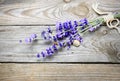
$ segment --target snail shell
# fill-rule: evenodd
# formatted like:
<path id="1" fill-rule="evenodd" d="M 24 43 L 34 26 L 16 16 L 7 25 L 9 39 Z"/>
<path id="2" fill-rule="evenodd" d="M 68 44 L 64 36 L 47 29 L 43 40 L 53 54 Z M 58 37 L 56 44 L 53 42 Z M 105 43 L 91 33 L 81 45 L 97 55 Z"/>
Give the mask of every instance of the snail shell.
<path id="1" fill-rule="evenodd" d="M 79 47 L 80 46 L 80 42 L 78 40 L 74 40 L 73 43 L 73 44 L 75 47 Z"/>

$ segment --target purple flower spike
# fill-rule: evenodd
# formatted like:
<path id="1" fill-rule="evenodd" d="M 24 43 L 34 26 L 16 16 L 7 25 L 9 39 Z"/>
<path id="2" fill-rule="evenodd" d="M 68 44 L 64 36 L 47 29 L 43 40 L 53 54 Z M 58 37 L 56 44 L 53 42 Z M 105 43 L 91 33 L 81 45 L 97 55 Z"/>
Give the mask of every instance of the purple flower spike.
<path id="1" fill-rule="evenodd" d="M 52 33 L 52 31 L 50 27 L 48 27 L 48 33 Z"/>
<path id="2" fill-rule="evenodd" d="M 67 37 L 71 34 L 69 32 L 65 32 L 65 37 Z"/>
<path id="3" fill-rule="evenodd" d="M 42 57 L 45 57 L 45 53 L 43 52 L 41 52 Z"/>
<path id="4" fill-rule="evenodd" d="M 83 26 L 88 25 L 88 22 L 86 18 L 82 19 L 79 21 L 81 22 L 80 26 Z"/>
<path id="5" fill-rule="evenodd" d="M 46 49 L 47 54 L 50 55 L 50 50 L 48 49 Z"/>
<path id="6" fill-rule="evenodd" d="M 32 41 L 32 39 L 30 38 L 25 38 L 25 42 L 27 43 L 31 43 Z"/>
<path id="7" fill-rule="evenodd" d="M 69 24 L 70 29 L 74 28 L 73 27 L 72 22 L 70 21 L 68 22 Z"/>
<path id="8" fill-rule="evenodd" d="M 57 35 L 56 34 L 57 39 L 62 39 L 64 37 L 63 34 L 62 35 L 59 31 Z"/>
<path id="9" fill-rule="evenodd" d="M 76 21 L 74 21 L 74 27 L 77 27 L 78 26 L 78 22 Z"/>
<path id="10" fill-rule="evenodd" d="M 38 58 L 40 58 L 40 54 L 38 52 L 37 57 Z"/>
<path id="11" fill-rule="evenodd" d="M 68 22 L 64 22 L 63 24 L 65 32 L 67 30 L 69 30 L 69 27 Z"/>
<path id="12" fill-rule="evenodd" d="M 37 35 L 35 34 L 31 34 L 30 38 L 31 37 L 33 39 L 37 38 Z"/>
<path id="13" fill-rule="evenodd" d="M 83 42 L 83 38 L 80 38 L 80 42 L 82 43 Z"/>
<path id="14" fill-rule="evenodd" d="M 46 32 L 44 31 L 42 31 L 41 36 L 45 39 L 47 39 L 46 34 L 45 36 Z"/>
<path id="15" fill-rule="evenodd" d="M 58 50 L 55 44 L 51 47 L 55 50 L 53 51 L 57 51 Z"/>
<path id="16" fill-rule="evenodd" d="M 71 41 L 67 42 L 68 50 L 71 46 L 71 42 L 69 42 Z"/>
<path id="17" fill-rule="evenodd" d="M 56 24 L 56 32 L 60 31 L 61 33 L 63 28 L 63 27 L 61 22 L 60 22 Z"/>
<path id="18" fill-rule="evenodd" d="M 73 40 L 74 40 L 72 36 L 70 36 L 69 39 L 70 43 L 73 44 Z"/>
<path id="19" fill-rule="evenodd" d="M 77 40 L 81 42 L 83 41 L 82 37 L 78 34 L 75 36 L 75 40 Z"/>
<path id="20" fill-rule="evenodd" d="M 59 23 L 59 31 L 63 32 L 62 31 L 62 25 L 63 24 Z"/>
<path id="21" fill-rule="evenodd" d="M 19 40 L 20 43 L 22 43 L 22 40 Z"/>
<path id="22" fill-rule="evenodd" d="M 72 28 L 71 34 L 73 35 L 77 33 L 77 30 L 73 29 Z"/>
<path id="23" fill-rule="evenodd" d="M 83 26 L 82 25 L 81 30 L 84 30 L 86 28 Z"/>
<path id="24" fill-rule="evenodd" d="M 63 43 L 59 42 L 60 49 L 61 48 L 63 47 Z"/>
<path id="25" fill-rule="evenodd" d="M 54 42 L 58 41 L 57 40 L 57 39 L 54 35 L 53 38 Z"/>
<path id="26" fill-rule="evenodd" d="M 87 25 L 88 25 L 88 21 L 85 17 L 84 20 L 86 22 L 83 22 Z"/>
<path id="27" fill-rule="evenodd" d="M 53 54 L 55 52 L 52 50 L 53 49 L 49 47 L 50 52 Z"/>
<path id="28" fill-rule="evenodd" d="M 92 32 L 96 29 L 94 27 L 90 27 L 89 30 L 91 32 Z"/>

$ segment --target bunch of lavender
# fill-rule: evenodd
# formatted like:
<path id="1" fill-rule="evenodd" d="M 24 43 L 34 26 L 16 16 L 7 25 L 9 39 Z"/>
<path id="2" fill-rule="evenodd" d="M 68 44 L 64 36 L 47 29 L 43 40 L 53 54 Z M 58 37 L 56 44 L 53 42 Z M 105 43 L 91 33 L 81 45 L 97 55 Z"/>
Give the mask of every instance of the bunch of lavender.
<path id="1" fill-rule="evenodd" d="M 37 53 L 37 57 L 39 57 L 37 58 L 50 56 L 52 55 L 60 49 L 63 48 L 67 47 L 67 49 L 69 49 L 75 40 L 76 40 L 81 43 L 82 43 L 83 39 L 82 35 L 80 34 L 85 34 L 83 33 L 90 31 L 88 32 L 92 32 L 94 31 L 98 28 L 99 28 L 102 23 L 102 20 L 96 20 L 92 22 L 87 22 L 89 21 L 86 18 L 82 19 L 79 21 L 67 21 L 62 23 L 62 22 L 57 23 L 56 26 L 56 31 L 54 35 L 53 29 L 52 31 L 50 27 L 48 27 L 46 31 L 42 31 L 41 35 L 44 40 L 48 40 L 52 42 L 53 44 L 52 46 L 48 48 L 44 51 L 40 52 L 42 53 Z M 31 42 L 37 39 L 37 34 L 31 34 L 30 37 L 25 38 L 25 43 L 33 43 Z M 20 43 L 24 41 L 20 40 Z"/>
<path id="2" fill-rule="evenodd" d="M 37 54 L 38 59 L 40 57 L 45 57 L 53 55 L 54 53 L 58 51 L 58 49 L 67 47 L 68 50 L 71 46 L 72 45 L 73 45 L 74 40 L 76 40 L 80 42 L 81 44 L 83 40 L 83 36 L 82 38 L 81 33 L 84 33 L 88 31 L 92 32 L 96 30 L 98 28 L 99 28 L 102 23 L 98 20 L 94 21 L 96 22 L 90 22 L 90 24 L 86 18 L 83 18 L 85 19 L 81 19 L 80 21 L 72 21 L 74 22 L 70 21 L 67 21 L 62 23 L 62 22 L 57 23 L 56 26 L 56 32 L 54 35 L 53 32 L 49 26 L 47 30 L 48 31 L 42 31 L 41 36 L 45 39 L 43 40 L 48 40 L 52 42 L 53 44 L 52 46 L 48 48 L 44 51 L 41 51 L 43 52 Z"/>

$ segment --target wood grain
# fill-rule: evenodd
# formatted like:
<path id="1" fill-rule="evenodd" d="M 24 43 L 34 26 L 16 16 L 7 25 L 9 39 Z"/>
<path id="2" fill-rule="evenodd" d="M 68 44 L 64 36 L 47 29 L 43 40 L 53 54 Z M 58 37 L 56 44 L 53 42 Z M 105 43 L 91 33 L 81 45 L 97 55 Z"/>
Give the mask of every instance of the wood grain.
<path id="1" fill-rule="evenodd" d="M 72 0 L 68 3 L 64 2 L 64 0 L 31 0 L 0 0 L 0 25 L 32 25 L 49 24 L 54 24 L 58 21 L 74 20 L 78 20 L 85 17 L 91 20 L 97 17 L 97 14 L 96 14 L 91 7 L 93 3 L 94 5 L 96 0 L 87 1 L 89 0 Z M 97 3 L 100 3 L 99 8 L 100 9 L 106 11 L 110 11 L 115 12 L 115 11 L 119 12 L 120 10 L 120 0 L 101 0 L 100 1 L 98 0 Z"/>
<path id="2" fill-rule="evenodd" d="M 36 56 L 37 53 L 43 51 L 47 50 L 45 49 L 52 45 L 43 40 L 40 34 L 43 30 L 47 29 L 48 26 L 1 26 L 0 29 L 0 62 L 113 62 L 115 63 L 120 62 L 120 39 L 119 35 L 116 30 L 111 30 L 106 27 L 102 26 L 99 30 L 93 33 L 89 33 L 84 36 L 83 42 L 80 47 L 76 47 L 72 46 L 69 51 L 67 48 L 65 48 L 52 56 L 44 59 L 45 58 L 40 58 L 39 60 Z M 38 34 L 38 41 L 34 42 L 31 44 L 26 44 L 24 43 L 20 44 L 19 41 L 21 39 L 23 40 L 31 34 L 34 33 Z M 54 26 L 51 26 L 52 30 L 56 30 Z M 106 32 L 107 34 L 104 33 Z"/>
<path id="3" fill-rule="evenodd" d="M 0 64 L 0 81 L 120 81 L 120 65 L 115 64 L 111 65 L 113 64 L 10 64 L 12 63 L 8 64 L 7 63 L 5 64 Z"/>

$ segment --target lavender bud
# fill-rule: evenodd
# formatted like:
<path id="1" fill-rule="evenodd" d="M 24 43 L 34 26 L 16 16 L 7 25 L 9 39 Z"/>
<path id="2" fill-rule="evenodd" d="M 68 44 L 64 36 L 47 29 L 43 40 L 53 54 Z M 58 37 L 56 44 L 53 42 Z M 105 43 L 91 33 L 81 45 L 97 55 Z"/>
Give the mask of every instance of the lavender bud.
<path id="1" fill-rule="evenodd" d="M 49 51 L 51 55 L 52 54 L 55 52 L 52 50 L 53 49 L 49 47 Z"/>
<path id="2" fill-rule="evenodd" d="M 31 43 L 32 41 L 32 39 L 30 38 L 25 38 L 25 42 L 27 43 Z"/>
<path id="3" fill-rule="evenodd" d="M 73 28 L 72 23 L 71 21 L 67 22 L 69 23 L 70 30 L 71 29 Z"/>
<path id="4" fill-rule="evenodd" d="M 40 54 L 38 52 L 37 57 L 38 58 L 40 58 Z"/>
<path id="5" fill-rule="evenodd" d="M 50 27 L 48 27 L 48 33 L 52 33 L 52 31 Z"/>
<path id="6" fill-rule="evenodd" d="M 56 36 L 53 36 L 53 37 L 54 42 L 58 41 L 57 40 Z"/>
<path id="7" fill-rule="evenodd" d="M 74 21 L 74 27 L 77 27 L 78 26 L 78 22 L 76 21 Z"/>
<path id="8" fill-rule="evenodd" d="M 45 36 L 46 32 L 47 31 L 42 31 L 41 36 L 45 39 L 47 39 L 46 34 Z"/>
<path id="9" fill-rule="evenodd" d="M 65 32 L 65 37 L 67 37 L 71 34 L 69 32 Z"/>
<path id="10" fill-rule="evenodd" d="M 56 35 L 57 39 L 62 39 L 63 38 L 63 34 L 59 33 Z"/>
<path id="11" fill-rule="evenodd" d="M 63 47 L 63 43 L 59 42 L 60 49 L 61 48 Z"/>
<path id="12" fill-rule="evenodd" d="M 42 57 L 45 57 L 45 53 L 43 52 L 41 52 Z"/>
<path id="13" fill-rule="evenodd" d="M 19 40 L 19 43 L 22 43 L 22 40 Z"/>
<path id="14" fill-rule="evenodd" d="M 67 22 L 64 22 L 63 24 L 65 32 L 67 30 L 69 30 L 69 26 Z"/>
<path id="15" fill-rule="evenodd" d="M 52 47 L 54 51 L 57 51 L 58 50 L 55 44 L 52 46 Z"/>
<path id="16" fill-rule="evenodd" d="M 71 41 L 67 42 L 68 50 L 71 46 L 71 42 L 69 42 Z"/>
<path id="17" fill-rule="evenodd" d="M 79 21 L 81 22 L 80 26 L 83 26 L 88 25 L 88 22 L 86 18 L 82 19 Z"/>
<path id="18" fill-rule="evenodd" d="M 37 38 L 37 35 L 35 34 L 31 34 L 30 38 L 31 37 L 33 39 Z"/>
<path id="19" fill-rule="evenodd" d="M 95 28 L 94 27 L 90 27 L 89 30 L 91 32 L 95 31 Z"/>
<path id="20" fill-rule="evenodd" d="M 46 49 L 47 54 L 50 55 L 50 53 L 49 49 Z"/>

